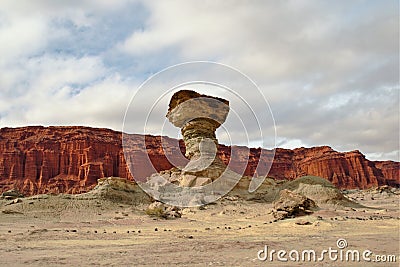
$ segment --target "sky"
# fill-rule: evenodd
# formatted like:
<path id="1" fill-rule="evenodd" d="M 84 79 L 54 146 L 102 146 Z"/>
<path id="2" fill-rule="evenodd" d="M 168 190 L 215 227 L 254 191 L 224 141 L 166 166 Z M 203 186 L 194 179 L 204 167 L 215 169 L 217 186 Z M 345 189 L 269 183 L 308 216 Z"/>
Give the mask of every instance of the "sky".
<path id="1" fill-rule="evenodd" d="M 327 145 L 339 151 L 359 150 L 372 160 L 399 160 L 399 2 L 393 0 L 371 1 L 235 1 L 152 1 L 26 0 L 1 0 L 0 8 L 0 127 L 14 127 L 30 125 L 82 125 L 123 130 L 125 112 L 131 100 L 146 80 L 169 66 L 194 61 L 211 61 L 231 67 L 250 77 L 265 97 L 274 118 L 261 125 L 261 129 L 268 137 L 276 130 L 275 146 L 286 148 L 307 147 Z M 260 118 L 270 117 L 265 105 L 254 88 L 241 93 L 249 99 L 251 107 Z M 239 124 L 226 121 L 235 144 L 241 145 Z M 153 103 L 152 97 L 160 89 L 146 88 L 141 91 L 150 100 L 142 102 L 144 113 Z M 236 112 L 232 103 L 232 119 L 236 115 L 246 122 L 248 114 Z M 251 137 L 245 145 L 257 145 L 257 137 Z M 220 130 L 220 142 L 227 143 L 224 130 Z M 207 90 L 206 86 L 193 85 L 194 89 Z M 154 114 L 164 119 L 166 110 Z M 158 130 L 149 128 L 149 133 L 159 134 Z M 177 130 L 171 133 L 172 137 L 180 137 Z M 135 121 L 135 113 L 129 119 Z"/>

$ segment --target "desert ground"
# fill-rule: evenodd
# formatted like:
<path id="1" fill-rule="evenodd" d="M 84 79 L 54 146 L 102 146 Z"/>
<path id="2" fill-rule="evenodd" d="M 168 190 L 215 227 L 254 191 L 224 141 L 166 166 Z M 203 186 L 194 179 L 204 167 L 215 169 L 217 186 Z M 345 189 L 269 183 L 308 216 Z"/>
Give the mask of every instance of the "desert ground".
<path id="1" fill-rule="evenodd" d="M 272 204 L 245 200 L 230 196 L 223 198 L 215 203 L 200 207 L 182 209 L 182 218 L 164 219 L 150 216 L 145 213 L 148 203 L 131 204 L 99 198 L 76 198 L 70 195 L 41 195 L 9 200 L 0 200 L 0 266 L 7 266 L 399 266 L 399 228 L 400 216 L 399 212 L 400 190 L 391 190 L 349 190 L 345 195 L 363 205 L 357 208 L 322 205 L 313 214 L 281 220 L 275 220 L 271 213 Z M 264 261 L 260 261 L 258 253 L 267 246 L 269 250 L 301 251 L 309 249 L 317 250 L 317 258 L 322 250 L 331 248 L 338 250 L 337 239 L 345 239 L 347 247 L 342 250 L 372 251 L 371 262 L 361 261 L 330 260 L 326 253 L 323 261 L 289 260 L 285 262 L 279 261 L 276 254 Z M 376 256 L 380 256 L 385 262 L 378 262 Z"/>

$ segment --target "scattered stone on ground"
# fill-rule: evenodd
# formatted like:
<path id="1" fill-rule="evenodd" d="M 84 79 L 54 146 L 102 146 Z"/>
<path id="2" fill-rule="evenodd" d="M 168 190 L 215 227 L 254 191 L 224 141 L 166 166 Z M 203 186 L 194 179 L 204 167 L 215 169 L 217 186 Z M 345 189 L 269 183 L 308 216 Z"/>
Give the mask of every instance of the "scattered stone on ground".
<path id="1" fill-rule="evenodd" d="M 296 221 L 295 224 L 298 225 L 309 225 L 313 224 L 309 221 L 305 220 L 298 220 L 300 221 Z"/>
<path id="2" fill-rule="evenodd" d="M 1 211 L 3 212 L 1 213 L 6 214 L 24 214 L 21 212 L 9 209 L 6 209 Z"/>
<path id="3" fill-rule="evenodd" d="M 44 229 L 37 229 L 30 231 L 29 232 L 30 235 L 38 234 L 42 234 L 43 233 L 48 232 L 48 229 L 42 228 Z"/>

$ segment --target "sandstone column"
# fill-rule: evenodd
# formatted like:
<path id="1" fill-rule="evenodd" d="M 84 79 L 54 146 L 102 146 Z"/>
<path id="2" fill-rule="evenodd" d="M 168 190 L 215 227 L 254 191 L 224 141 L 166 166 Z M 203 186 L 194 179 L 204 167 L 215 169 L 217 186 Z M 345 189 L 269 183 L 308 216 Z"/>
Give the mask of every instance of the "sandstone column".
<path id="1" fill-rule="evenodd" d="M 225 121 L 229 111 L 229 101 L 224 99 L 200 94 L 196 92 L 188 90 L 181 90 L 174 94 L 171 99 L 168 112 L 166 116 L 173 125 L 180 128 L 186 148 L 186 155 L 190 160 L 189 164 L 183 169 L 184 172 L 191 173 L 197 176 L 204 176 L 212 178 L 217 178 L 226 167 L 218 157 L 216 157 L 218 142 L 215 133 L 216 129 L 222 125 Z M 218 173 L 211 173 L 218 169 Z"/>
<path id="2" fill-rule="evenodd" d="M 185 167 L 175 167 L 167 171 L 153 174 L 148 178 L 146 183 L 142 184 L 142 188 L 157 200 L 178 206 L 184 206 L 186 207 L 203 205 L 214 201 L 228 193 L 238 182 L 243 176 L 230 170 L 217 155 L 217 151 L 218 141 L 216 137 L 216 129 L 224 123 L 230 110 L 228 101 L 224 99 L 200 94 L 196 92 L 188 90 L 182 90 L 175 93 L 172 97 L 169 104 L 169 108 L 166 116 L 173 125 L 180 128 L 186 148 L 186 157 L 190 160 Z"/>

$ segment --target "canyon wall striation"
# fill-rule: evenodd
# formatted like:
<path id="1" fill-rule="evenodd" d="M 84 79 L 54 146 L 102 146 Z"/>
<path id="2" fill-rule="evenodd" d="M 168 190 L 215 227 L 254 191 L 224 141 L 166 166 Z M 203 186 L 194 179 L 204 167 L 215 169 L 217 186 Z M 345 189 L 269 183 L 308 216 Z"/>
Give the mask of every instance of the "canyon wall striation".
<path id="1" fill-rule="evenodd" d="M 80 193 L 88 191 L 96 185 L 97 179 L 112 176 L 134 179 L 144 179 L 155 171 L 167 170 L 173 167 L 169 160 L 180 151 L 184 154 L 185 150 L 184 143 L 168 137 L 130 135 L 130 148 L 128 156 L 133 157 L 137 171 L 132 176 L 126 164 L 124 152 L 122 148 L 122 133 L 107 129 L 75 126 L 53 127 L 32 126 L 16 128 L 0 128 L 0 193 L 15 187 L 26 195 L 42 193 Z M 398 186 L 400 182 L 400 162 L 384 161 L 377 162 L 369 161 L 360 151 L 338 152 L 327 146 L 309 148 L 300 148 L 292 150 L 277 148 L 271 169 L 268 176 L 277 179 L 287 179 L 291 180 L 304 175 L 313 175 L 325 178 L 340 188 L 366 188 L 382 185 Z M 230 147 L 219 144 L 218 155 L 232 170 L 242 172 L 246 175 L 265 175 L 268 170 L 268 161 L 259 160 L 261 154 L 267 155 L 270 160 L 273 155 L 272 151 L 238 146 Z M 147 154 L 154 168 L 148 168 Z M 142 140 L 146 140 L 144 145 L 139 144 Z M 179 143 L 179 149 L 173 146 Z M 161 146 L 162 138 L 165 145 Z"/>

